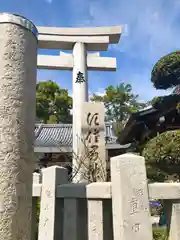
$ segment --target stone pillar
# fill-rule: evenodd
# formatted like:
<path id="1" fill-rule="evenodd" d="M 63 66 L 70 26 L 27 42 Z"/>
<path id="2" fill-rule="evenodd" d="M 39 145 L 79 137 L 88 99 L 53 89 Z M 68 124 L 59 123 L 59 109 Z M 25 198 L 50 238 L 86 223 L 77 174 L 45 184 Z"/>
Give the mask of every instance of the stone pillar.
<path id="1" fill-rule="evenodd" d="M 81 153 L 82 159 L 81 166 L 79 172 L 80 178 L 82 182 L 86 181 L 87 182 L 102 182 L 106 181 L 107 174 L 106 169 L 106 161 L 105 138 L 105 121 L 104 123 L 105 115 L 105 109 L 103 103 L 83 103 L 82 118 L 81 116 L 82 137 L 83 141 L 81 145 Z"/>
<path id="2" fill-rule="evenodd" d="M 36 99 L 36 78 L 37 56 L 37 31 L 35 26 L 28 20 L 20 16 L 3 13 L 0 16 L 0 207 L 0 240 L 31 240 L 31 223 L 32 197 L 32 175 L 34 164 L 34 149 L 33 145 L 34 139 L 34 134 Z"/>
<path id="3" fill-rule="evenodd" d="M 77 161 L 80 156 L 80 146 L 82 141 L 81 138 L 81 119 L 82 105 L 83 103 L 88 101 L 88 94 L 87 63 L 87 56 L 86 47 L 84 43 L 79 42 L 74 45 L 73 54 L 74 67 L 73 68 L 73 177 L 74 175 L 73 181 L 78 183 L 79 179 L 77 172 L 78 166 L 78 165 Z"/>
<path id="4" fill-rule="evenodd" d="M 147 181 L 146 173 L 145 160 L 142 156 L 138 156 L 134 154 L 129 154 L 127 153 L 111 158 L 111 173 L 112 195 L 112 205 L 113 227 L 114 240 L 146 240 L 152 240 L 152 229 L 151 216 L 149 206 L 148 192 Z"/>

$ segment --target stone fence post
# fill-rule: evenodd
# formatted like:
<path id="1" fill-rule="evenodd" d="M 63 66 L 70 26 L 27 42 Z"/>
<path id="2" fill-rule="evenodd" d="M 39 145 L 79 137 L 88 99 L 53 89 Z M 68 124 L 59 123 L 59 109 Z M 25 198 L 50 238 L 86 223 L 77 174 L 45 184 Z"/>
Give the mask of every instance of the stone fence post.
<path id="1" fill-rule="evenodd" d="M 40 210 L 39 229 L 39 233 L 38 240 L 58 240 L 63 239 L 63 200 L 56 198 L 56 195 L 57 185 L 68 183 L 68 176 L 67 169 L 66 169 L 62 167 L 55 166 L 54 166 L 43 169 L 42 174 L 42 186 L 41 197 Z"/>
<path id="2" fill-rule="evenodd" d="M 111 171 L 112 193 L 113 222 L 114 240 L 146 240 L 152 240 L 152 228 L 149 207 L 148 193 L 146 173 L 145 162 L 143 157 L 132 154 L 124 154 L 119 156 L 111 158 Z"/>

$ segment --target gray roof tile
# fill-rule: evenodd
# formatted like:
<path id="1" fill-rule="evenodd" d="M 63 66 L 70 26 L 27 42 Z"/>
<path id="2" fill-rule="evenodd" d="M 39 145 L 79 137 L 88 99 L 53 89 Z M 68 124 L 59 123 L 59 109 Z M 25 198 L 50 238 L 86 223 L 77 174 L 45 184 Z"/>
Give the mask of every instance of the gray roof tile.
<path id="1" fill-rule="evenodd" d="M 43 147 L 62 146 L 72 146 L 72 124 L 36 124 L 35 127 L 35 141 L 34 145 L 37 147 Z M 106 123 L 106 131 L 105 133 L 106 141 L 109 145 L 110 144 L 116 143 L 117 138 L 114 134 L 113 131 L 112 126 L 110 123 Z"/>

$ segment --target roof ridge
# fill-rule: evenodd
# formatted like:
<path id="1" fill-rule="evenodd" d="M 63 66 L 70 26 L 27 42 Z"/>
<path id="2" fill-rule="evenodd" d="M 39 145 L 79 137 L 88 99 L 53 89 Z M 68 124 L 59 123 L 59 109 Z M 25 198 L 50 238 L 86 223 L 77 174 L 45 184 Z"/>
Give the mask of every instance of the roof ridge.
<path id="1" fill-rule="evenodd" d="M 40 127 L 41 125 L 41 128 L 46 127 L 51 127 L 49 128 L 54 127 L 72 127 L 72 124 L 61 123 L 53 124 L 48 124 L 42 123 L 44 124 L 41 123 L 35 124 L 36 127 Z M 105 122 L 106 127 L 107 126 L 111 126 L 113 124 L 110 122 Z"/>
<path id="2" fill-rule="evenodd" d="M 41 125 L 42 129 L 44 127 L 51 127 L 49 128 L 53 127 L 51 128 L 58 127 L 72 127 L 72 124 L 65 124 L 61 123 L 57 124 L 47 124 L 43 123 L 43 124 L 36 124 L 34 125 L 39 127 Z"/>

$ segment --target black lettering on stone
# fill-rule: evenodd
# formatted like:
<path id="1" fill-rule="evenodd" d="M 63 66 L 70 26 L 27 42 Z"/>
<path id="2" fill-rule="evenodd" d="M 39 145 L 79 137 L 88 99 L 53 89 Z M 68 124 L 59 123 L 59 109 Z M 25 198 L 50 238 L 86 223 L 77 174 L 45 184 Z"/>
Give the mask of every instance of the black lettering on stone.
<path id="1" fill-rule="evenodd" d="M 136 213 L 138 209 L 138 200 L 136 198 L 132 198 L 131 203 L 130 201 L 131 207 L 131 213 L 130 214 L 132 215 Z"/>
<path id="2" fill-rule="evenodd" d="M 99 132 L 101 132 L 97 129 L 92 129 L 94 130 L 89 130 L 89 132 L 88 132 L 86 137 L 85 140 L 89 143 L 98 143 L 99 141 L 99 136 L 100 138 Z"/>
<path id="3" fill-rule="evenodd" d="M 98 148 L 98 146 L 97 145 L 93 145 L 89 148 L 91 148 L 89 151 L 88 156 L 91 160 L 95 162 L 98 158 L 99 157 L 99 153 L 97 152 Z"/>
<path id="4" fill-rule="evenodd" d="M 99 126 L 99 115 L 100 114 L 96 113 L 92 115 L 91 113 L 88 113 L 87 118 L 87 124 L 90 126 L 92 126 L 92 123 L 93 121 L 95 126 Z"/>
<path id="5" fill-rule="evenodd" d="M 135 223 L 132 227 L 133 232 L 135 232 L 136 233 L 140 231 L 140 223 Z"/>
<path id="6" fill-rule="evenodd" d="M 76 81 L 75 83 L 81 83 L 85 82 L 85 79 L 83 73 L 79 71 L 77 74 Z"/>

